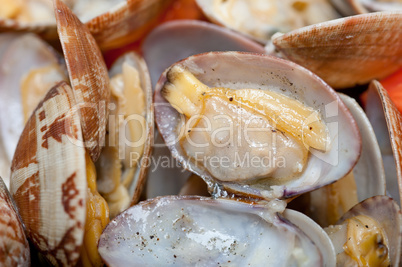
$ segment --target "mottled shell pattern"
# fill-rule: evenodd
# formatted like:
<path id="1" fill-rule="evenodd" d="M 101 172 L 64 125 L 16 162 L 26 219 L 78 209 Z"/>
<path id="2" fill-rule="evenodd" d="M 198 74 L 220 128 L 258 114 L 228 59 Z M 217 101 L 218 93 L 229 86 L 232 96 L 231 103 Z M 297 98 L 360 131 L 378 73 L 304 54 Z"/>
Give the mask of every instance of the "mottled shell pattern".
<path id="1" fill-rule="evenodd" d="M 1 177 L 0 178 L 0 208 L 1 212 L 0 223 L 0 265 L 5 266 L 30 266 L 30 251 L 28 242 L 26 238 L 21 220 L 14 202 L 6 186 Z"/>
<path id="2" fill-rule="evenodd" d="M 61 0 L 56 0 L 54 5 L 58 31 L 63 50 L 65 57 L 76 104 L 82 104 L 79 108 L 83 130 L 83 136 L 92 159 L 96 161 L 101 151 L 100 147 L 104 144 L 106 129 L 108 104 L 110 99 L 109 80 L 106 66 L 101 53 L 93 37 L 88 30 Z"/>
<path id="3" fill-rule="evenodd" d="M 80 119 L 78 114 L 73 108 L 75 104 L 71 88 L 65 82 L 61 82 L 49 91 L 46 96 L 36 109 L 26 125 L 20 139 L 12 162 L 10 191 L 14 198 L 26 227 L 28 237 L 40 251 L 54 264 L 63 265 L 72 264 L 78 260 L 80 247 L 82 242 L 85 220 L 86 175 L 85 160 L 85 150 L 82 145 L 82 139 Z"/>

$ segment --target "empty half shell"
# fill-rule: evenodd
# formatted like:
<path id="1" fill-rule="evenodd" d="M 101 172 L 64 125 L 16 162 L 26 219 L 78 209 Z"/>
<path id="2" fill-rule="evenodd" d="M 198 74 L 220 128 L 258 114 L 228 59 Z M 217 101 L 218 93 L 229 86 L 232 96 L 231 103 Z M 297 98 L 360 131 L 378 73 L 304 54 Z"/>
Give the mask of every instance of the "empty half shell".
<path id="1" fill-rule="evenodd" d="M 355 121 L 336 93 L 320 79 L 300 66 L 290 62 L 264 55 L 236 52 L 211 52 L 190 57 L 171 66 L 161 77 L 156 87 L 155 98 L 155 117 L 158 128 L 173 156 L 187 169 L 202 177 L 208 184 L 210 190 L 217 194 L 233 193 L 258 198 L 288 198 L 320 187 L 333 182 L 346 175 L 355 164 L 360 154 L 361 140 Z"/>
<path id="2" fill-rule="evenodd" d="M 198 264 L 202 266 L 218 265 L 289 266 L 324 266 L 324 261 L 330 266 L 334 266 L 334 257 L 332 245 L 321 228 L 305 216 L 291 211 L 285 217 L 276 212 L 282 212 L 284 207 L 281 202 L 275 201 L 266 205 L 252 204 L 234 200 L 196 197 L 181 197 L 169 196 L 161 198 L 151 199 L 130 208 L 111 221 L 102 234 L 98 247 L 101 256 L 109 266 L 120 266 L 130 264 L 145 266 L 165 265 L 165 266 Z M 305 233 L 302 224 L 306 224 L 311 227 Z M 320 241 L 316 236 L 322 236 Z"/>
<path id="3" fill-rule="evenodd" d="M 272 38 L 273 44 L 286 58 L 303 66 L 312 71 L 333 87 L 339 89 L 367 83 L 374 79 L 382 79 L 399 69 L 402 65 L 402 16 L 402 12 L 379 12 L 338 19 L 306 27 L 281 35 L 277 35 Z"/>

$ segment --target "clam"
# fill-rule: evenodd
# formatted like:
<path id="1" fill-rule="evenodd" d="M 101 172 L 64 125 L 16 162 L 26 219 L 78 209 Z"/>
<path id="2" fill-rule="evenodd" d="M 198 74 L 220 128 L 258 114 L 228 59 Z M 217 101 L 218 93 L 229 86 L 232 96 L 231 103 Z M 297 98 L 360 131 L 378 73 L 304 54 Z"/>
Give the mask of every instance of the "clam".
<path id="1" fill-rule="evenodd" d="M 1 177 L 0 178 L 0 209 L 2 215 L 0 221 L 0 265 L 5 266 L 30 266 L 30 254 L 29 245 L 25 235 L 23 226 L 14 203 L 6 186 Z"/>
<path id="2" fill-rule="evenodd" d="M 130 204 L 129 192 L 134 195 L 133 202 L 138 200 L 148 165 L 153 129 L 153 116 L 151 104 L 151 90 L 149 74 L 143 61 L 133 54 L 129 54 L 117 62 L 111 71 L 112 79 L 110 84 L 106 66 L 97 44 L 87 28 L 78 19 L 61 1 L 55 1 L 55 11 L 60 38 L 72 87 L 65 82 L 59 82 L 49 91 L 36 108 L 29 119 L 21 136 L 15 152 L 11 170 L 11 191 L 20 210 L 22 219 L 27 227 L 28 237 L 36 248 L 53 264 L 60 265 L 73 266 L 79 261 L 82 266 L 102 266 L 103 263 L 96 248 L 100 234 L 109 221 L 109 215 L 114 216 Z M 142 161 L 133 161 L 131 156 L 124 162 L 125 156 L 132 154 Z M 117 110 L 115 116 L 109 116 L 108 109 Z M 99 176 L 94 164 L 99 158 L 98 168 Z M 106 141 L 106 152 L 100 152 Z M 126 97 L 137 105 L 133 107 L 132 102 L 126 103 Z M 114 162 L 103 164 L 111 157 Z M 120 188 L 120 178 L 124 187 Z M 110 98 L 114 105 L 109 105 Z M 133 145 L 136 141 L 141 144 Z M 97 184 L 99 178 L 99 191 Z M 105 195 L 105 200 L 100 193 Z M 109 119 L 109 125 L 105 122 Z"/>
<path id="3" fill-rule="evenodd" d="M 374 79 L 381 79 L 391 74 L 402 67 L 402 34 L 401 30 L 402 24 L 402 12 L 380 12 L 349 17 L 330 21 L 306 27 L 281 35 L 273 35 L 272 42 L 275 47 L 284 57 L 305 67 L 316 74 L 333 87 L 339 89 L 367 83 Z"/>
<path id="4" fill-rule="evenodd" d="M 264 52 L 263 47 L 239 34 L 222 27 L 207 22 L 190 20 L 178 20 L 164 23 L 154 29 L 145 39 L 142 46 L 143 54 L 149 68 L 151 77 L 153 84 L 156 84 L 161 73 L 174 62 L 195 54 L 212 51 L 244 51 L 260 53 Z M 146 195 L 149 198 L 165 195 L 177 194 L 184 183 L 191 173 L 184 170 L 171 155 L 160 134 L 156 131 L 155 136 L 154 153 L 156 161 L 151 162 L 151 171 L 148 177 Z"/>
<path id="5" fill-rule="evenodd" d="M 210 191 L 218 195 L 235 194 L 260 199 L 289 198 L 331 183 L 345 176 L 355 165 L 360 154 L 361 141 L 356 122 L 336 93 L 312 73 L 293 63 L 268 56 L 238 52 L 211 52 L 190 57 L 173 65 L 164 72 L 156 86 L 155 99 L 155 119 L 159 130 L 172 154 L 185 168 L 202 177 L 207 183 Z"/>
<path id="6" fill-rule="evenodd" d="M 111 80 L 111 109 L 106 137 L 106 144 L 101 153 L 99 159 L 96 164 L 98 176 L 97 181 L 99 191 L 105 198 L 108 203 L 110 210 L 110 214 L 112 218 L 130 205 L 138 202 L 145 183 L 148 168 L 150 164 L 151 145 L 153 140 L 154 127 L 152 101 L 152 89 L 150 77 L 144 60 L 134 53 L 128 53 L 119 58 L 112 67 L 109 73 Z"/>
<path id="7" fill-rule="evenodd" d="M 337 255 L 337 266 L 399 266 L 401 254 L 402 226 L 402 215 L 399 207 L 392 199 L 386 196 L 376 196 L 366 200 L 355 206 L 344 215 L 336 225 L 329 227 L 325 229 L 332 241 Z"/>
<path id="8" fill-rule="evenodd" d="M 153 0 L 141 1 L 123 0 L 103 1 L 81 0 L 65 0 L 65 2 L 73 11 L 87 26 L 99 44 L 104 49 L 108 49 L 126 44 L 139 38 L 151 27 L 156 19 L 171 1 Z M 3 0 L 0 15 L 0 32 L 7 31 L 27 31 L 34 32 L 48 39 L 53 40 L 57 38 L 56 27 L 56 22 L 54 18 L 53 9 L 51 1 L 41 0 L 15 1 Z"/>
<path id="9" fill-rule="evenodd" d="M 85 149 L 70 140 L 83 140 L 81 130 L 80 119 L 77 112 L 71 112 L 74 105 L 74 99 L 70 87 L 63 81 L 48 92 L 46 96 L 36 109 L 28 121 L 21 136 L 12 162 L 10 191 L 18 207 L 29 238 L 37 248 L 41 252 L 54 264 L 63 265 L 73 265 L 79 258 L 85 224 L 86 196 L 87 187 L 86 176 L 86 164 Z"/>
<path id="10" fill-rule="evenodd" d="M 307 217 L 301 214 L 290 210 L 282 214 L 284 207 L 284 202 L 274 201 L 265 205 L 261 204 L 254 204 L 228 199 L 218 199 L 190 196 L 183 197 L 173 196 L 168 196 L 142 202 L 130 208 L 121 214 L 108 224 L 100 239 L 98 248 L 103 259 L 110 266 L 136 265 L 147 266 L 163 265 L 167 266 L 180 265 L 197 265 L 204 266 L 217 265 L 236 266 L 241 265 L 268 266 L 325 266 L 335 266 L 335 258 L 332 245 L 327 236 L 322 229 Z"/>
<path id="11" fill-rule="evenodd" d="M 287 1 L 258 1 L 236 0 L 196 0 L 197 3 L 204 13 L 211 21 L 242 33 L 253 39 L 257 40 L 263 43 L 269 40 L 272 35 L 277 32 L 286 32 L 309 25 L 318 23 L 341 17 L 332 6 L 330 2 L 325 0 L 295 1 L 291 0 Z"/>

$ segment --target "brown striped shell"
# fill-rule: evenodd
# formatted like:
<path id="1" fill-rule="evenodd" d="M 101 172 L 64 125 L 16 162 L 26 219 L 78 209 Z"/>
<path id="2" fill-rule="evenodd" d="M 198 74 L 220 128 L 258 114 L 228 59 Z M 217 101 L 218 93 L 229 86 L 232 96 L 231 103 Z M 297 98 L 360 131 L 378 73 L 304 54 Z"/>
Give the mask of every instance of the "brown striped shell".
<path id="1" fill-rule="evenodd" d="M 79 112 L 81 119 L 85 144 L 92 159 L 95 162 L 99 156 L 101 148 L 104 144 L 108 111 L 108 105 L 110 97 L 109 84 L 109 80 L 106 66 L 101 53 L 97 45 L 95 40 L 88 30 L 61 0 L 54 0 L 54 6 L 58 30 L 68 70 L 76 104 L 80 105 Z"/>
<path id="2" fill-rule="evenodd" d="M 381 12 L 349 17 L 317 24 L 296 30 L 283 35 L 277 35 L 272 38 L 273 44 L 286 58 L 303 66 L 315 73 L 334 88 L 343 88 L 370 82 L 373 79 L 381 79 L 393 73 L 402 66 L 402 12 Z"/>
<path id="3" fill-rule="evenodd" d="M 21 136 L 12 162 L 10 191 L 14 198 L 27 229 L 27 235 L 36 247 L 40 251 L 54 264 L 63 265 L 74 265 L 79 257 L 79 249 L 82 243 L 86 212 L 86 177 L 85 150 L 82 144 L 82 140 L 80 119 L 75 106 L 72 90 L 65 82 L 61 82 L 51 89 L 29 119 Z"/>
<path id="4" fill-rule="evenodd" d="M 1 214 L 0 219 L 0 266 L 30 266 L 30 254 L 29 245 L 25 235 L 21 220 L 18 214 L 18 212 L 7 188 L 1 177 L 0 178 L 0 210 Z"/>
<path id="5" fill-rule="evenodd" d="M 155 23 L 156 19 L 166 8 L 171 2 L 171 0 L 126 0 L 107 13 L 102 14 L 87 22 L 86 25 L 89 29 L 102 49 L 108 49 L 117 47 L 134 41 L 138 39 Z"/>

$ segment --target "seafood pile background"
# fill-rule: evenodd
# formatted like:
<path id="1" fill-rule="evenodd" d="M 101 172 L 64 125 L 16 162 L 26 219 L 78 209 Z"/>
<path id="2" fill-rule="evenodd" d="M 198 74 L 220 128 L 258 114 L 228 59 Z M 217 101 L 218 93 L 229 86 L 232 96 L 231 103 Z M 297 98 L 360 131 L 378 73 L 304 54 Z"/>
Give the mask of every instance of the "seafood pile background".
<path id="1" fill-rule="evenodd" d="M 126 0 L 102 1 L 80 0 L 0 0 L 0 225 L 0 266 L 52 265 L 57 266 L 343 266 L 402 266 L 402 123 L 400 91 L 402 87 L 402 5 L 399 1 L 363 0 L 256 1 L 240 0 Z"/>

